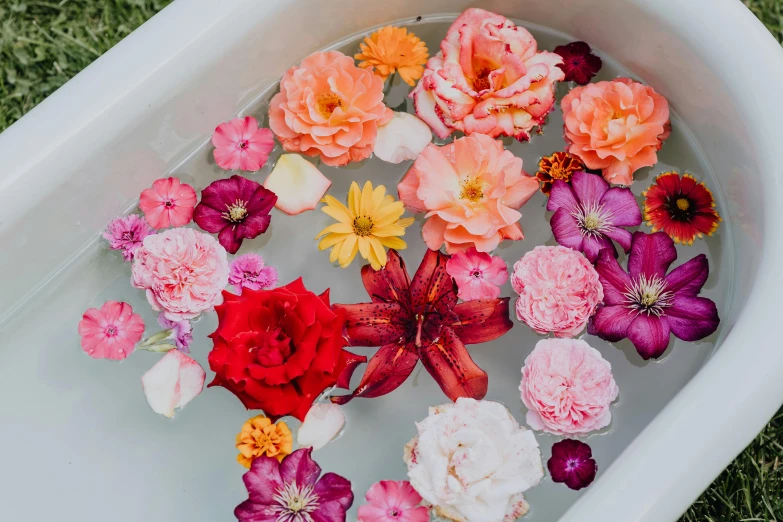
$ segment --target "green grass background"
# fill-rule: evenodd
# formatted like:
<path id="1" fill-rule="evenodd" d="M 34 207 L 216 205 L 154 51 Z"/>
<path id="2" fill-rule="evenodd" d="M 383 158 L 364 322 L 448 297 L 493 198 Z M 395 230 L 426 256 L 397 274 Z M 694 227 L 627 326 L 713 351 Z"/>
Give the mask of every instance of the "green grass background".
<path id="1" fill-rule="evenodd" d="M 168 4 L 171 0 L 62 0 L 58 1 L 0 0 L 0 130 L 6 128 L 103 53 Z M 767 427 L 715 481 L 683 516 L 680 522 L 743 522 L 748 521 L 783 522 L 783 408 Z M 783 0 L 743 0 L 779 41 L 783 41 Z"/>

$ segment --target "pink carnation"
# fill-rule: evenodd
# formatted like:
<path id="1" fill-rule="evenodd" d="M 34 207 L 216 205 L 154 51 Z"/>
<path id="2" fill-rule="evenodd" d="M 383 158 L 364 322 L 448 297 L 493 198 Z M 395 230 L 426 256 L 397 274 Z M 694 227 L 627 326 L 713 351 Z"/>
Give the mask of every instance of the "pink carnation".
<path id="1" fill-rule="evenodd" d="M 602 358 L 601 354 L 582 340 L 568 339 L 543 339 L 537 343 L 533 351 L 525 360 L 520 388 L 522 401 L 528 409 L 526 420 L 532 429 L 541 430 L 558 435 L 580 434 L 604 428 L 611 422 L 610 404 L 617 398 L 619 390 L 613 377 L 610 363 Z"/>
<path id="2" fill-rule="evenodd" d="M 514 290 L 520 295 L 516 304 L 516 317 L 540 334 L 552 332 L 558 337 L 573 337 L 583 329 L 603 298 L 603 289 L 596 271 L 583 254 L 562 246 L 538 246 L 528 253 L 515 264 L 511 279 Z"/>
<path id="3" fill-rule="evenodd" d="M 108 240 L 111 249 L 121 251 L 125 261 L 132 261 L 135 253 L 141 246 L 143 239 L 149 235 L 156 233 L 146 222 L 143 218 L 136 214 L 128 214 L 130 215 L 118 217 L 112 220 L 103 234 L 103 237 Z"/>
<path id="4" fill-rule="evenodd" d="M 446 262 L 446 271 L 453 278 L 459 289 L 458 297 L 465 301 L 480 299 L 491 299 L 498 298 L 501 292 L 500 288 L 508 279 L 508 271 L 505 263 L 500 257 L 477 251 L 472 247 L 466 251 L 456 253 Z"/>
<path id="5" fill-rule="evenodd" d="M 165 317 L 173 321 L 179 321 L 192 318 L 222 302 L 222 292 L 228 282 L 229 266 L 225 249 L 211 236 L 192 229 L 180 228 L 168 230 L 160 234 L 148 236 L 136 254 L 132 268 L 132 285 L 137 288 L 145 289 L 148 300 L 155 311 L 163 310 Z"/>
<path id="6" fill-rule="evenodd" d="M 231 263 L 228 282 L 233 285 L 237 293 L 241 295 L 243 287 L 253 290 L 265 290 L 273 287 L 277 284 L 278 278 L 277 270 L 273 267 L 265 265 L 264 259 L 261 255 L 254 253 L 246 253 L 235 258 L 233 262 Z"/>

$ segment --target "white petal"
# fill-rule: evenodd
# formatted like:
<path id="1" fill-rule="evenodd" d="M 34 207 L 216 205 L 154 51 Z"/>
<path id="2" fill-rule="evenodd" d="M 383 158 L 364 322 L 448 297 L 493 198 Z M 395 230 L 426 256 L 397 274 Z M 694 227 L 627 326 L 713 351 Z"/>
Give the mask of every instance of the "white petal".
<path id="1" fill-rule="evenodd" d="M 297 442 L 300 447 L 311 447 L 315 450 L 322 448 L 337 435 L 342 428 L 345 422 L 345 417 L 340 407 L 330 402 L 324 402 L 322 403 L 314 403 L 306 415 L 304 421 L 298 431 L 297 438 Z"/>
<path id="2" fill-rule="evenodd" d="M 413 114 L 399 112 L 395 112 L 393 118 L 386 124 L 378 128 L 374 150 L 374 154 L 381 160 L 396 164 L 406 160 L 415 160 L 424 149 L 431 142 L 432 136 L 431 131 L 427 124 Z"/>
<path id="3" fill-rule="evenodd" d="M 148 402 L 153 411 L 169 418 L 173 416 L 175 408 L 183 407 L 204 390 L 205 372 L 198 362 L 176 350 L 171 350 L 165 355 L 148 371 L 141 378 L 143 389 Z"/>
<path id="4" fill-rule="evenodd" d="M 281 156 L 264 183 L 263 186 L 276 194 L 278 198 L 275 207 L 279 210 L 289 215 L 296 215 L 308 210 L 315 209 L 317 204 L 331 185 L 331 181 L 327 178 L 311 163 L 299 155 L 291 154 L 286 154 Z"/>

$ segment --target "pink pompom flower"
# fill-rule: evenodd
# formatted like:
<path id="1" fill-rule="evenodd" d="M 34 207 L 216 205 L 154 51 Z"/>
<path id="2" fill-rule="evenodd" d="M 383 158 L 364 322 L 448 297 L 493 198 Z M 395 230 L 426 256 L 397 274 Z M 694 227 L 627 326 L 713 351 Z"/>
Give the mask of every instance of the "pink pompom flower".
<path id="1" fill-rule="evenodd" d="M 235 258 L 230 267 L 229 278 L 229 284 L 233 285 L 237 293 L 241 294 L 243 288 L 247 288 L 253 290 L 264 290 L 274 287 L 277 283 L 278 279 L 278 275 L 277 271 L 274 267 L 266 266 L 262 256 L 255 253 L 246 253 Z"/>
<path id="2" fill-rule="evenodd" d="M 144 238 L 156 232 L 139 215 L 131 214 L 130 215 L 118 217 L 112 220 L 103 234 L 103 236 L 109 243 L 111 249 L 121 251 L 125 261 L 132 261 L 135 253 L 141 245 Z"/>
<path id="3" fill-rule="evenodd" d="M 446 271 L 453 278 L 459 289 L 458 295 L 464 302 L 479 299 L 493 299 L 500 296 L 500 288 L 508 279 L 508 272 L 505 262 L 498 256 L 492 256 L 487 253 L 479 252 L 472 246 L 468 251 L 455 253 L 446 263 Z"/>
<path id="4" fill-rule="evenodd" d="M 158 316 L 157 320 L 159 325 L 166 330 L 171 330 L 172 339 L 174 340 L 176 348 L 183 353 L 188 354 L 190 353 L 190 345 L 193 341 L 192 330 L 192 326 L 189 320 L 173 321 L 167 318 L 162 311 Z"/>
<path id="5" fill-rule="evenodd" d="M 235 118 L 219 125 L 215 130 L 212 137 L 212 144 L 216 147 L 213 153 L 217 165 L 223 169 L 230 170 L 257 171 L 265 165 L 274 146 L 274 139 L 271 130 L 264 128 L 260 128 L 256 119 L 249 116 Z"/>
<path id="6" fill-rule="evenodd" d="M 140 315 L 133 313 L 132 307 L 125 302 L 106 301 L 100 309 L 91 308 L 86 311 L 78 325 L 78 331 L 81 337 L 81 344 L 83 351 L 94 358 L 103 358 L 115 360 L 123 360 L 134 351 L 135 344 L 141 339 L 144 329 L 144 323 Z"/>
<path id="7" fill-rule="evenodd" d="M 383 480 L 374 484 L 367 492 L 365 497 L 367 504 L 360 506 L 358 512 L 358 522 L 426 522 L 430 520 L 427 507 L 421 505 L 422 498 L 411 485 L 408 481 L 397 481 Z"/>
<path id="8" fill-rule="evenodd" d="M 171 177 L 156 180 L 151 187 L 141 192 L 139 206 L 144 213 L 146 221 L 155 229 L 161 229 L 171 227 L 180 227 L 190 223 L 197 200 L 195 191 L 192 186 L 180 182 L 177 178 Z"/>

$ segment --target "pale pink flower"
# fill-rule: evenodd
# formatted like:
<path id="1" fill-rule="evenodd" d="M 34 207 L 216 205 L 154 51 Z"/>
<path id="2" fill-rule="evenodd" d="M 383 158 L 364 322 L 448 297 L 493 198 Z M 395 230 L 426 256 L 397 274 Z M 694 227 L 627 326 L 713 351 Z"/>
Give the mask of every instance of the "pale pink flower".
<path id="1" fill-rule="evenodd" d="M 219 125 L 215 130 L 212 137 L 212 143 L 215 147 L 213 154 L 217 165 L 223 169 L 230 170 L 257 171 L 265 165 L 274 146 L 274 140 L 272 132 L 268 129 L 259 127 L 257 120 L 249 116 L 235 118 Z"/>
<path id="2" fill-rule="evenodd" d="M 81 344 L 83 351 L 94 358 L 103 358 L 115 360 L 123 360 L 134 351 L 135 345 L 141 338 L 144 330 L 144 323 L 140 315 L 133 313 L 132 307 L 125 302 L 106 301 L 100 309 L 92 308 L 87 310 L 78 325 L 78 331 L 81 337 Z"/>
<path id="3" fill-rule="evenodd" d="M 229 268 L 225 249 L 212 236 L 187 228 L 177 228 L 146 237 L 142 246 L 137 252 L 132 267 L 132 286 L 146 290 L 147 298 L 155 312 L 163 310 L 165 317 L 174 321 L 191 319 L 221 303 L 223 290 L 227 284 Z"/>
<path id="4" fill-rule="evenodd" d="M 161 229 L 171 227 L 180 227 L 190 223 L 197 200 L 195 191 L 192 186 L 180 182 L 177 178 L 171 177 L 156 180 L 151 187 L 141 192 L 139 206 L 144 213 L 146 221 L 155 229 Z"/>
<path id="5" fill-rule="evenodd" d="M 149 370 L 141 378 L 144 393 L 149 405 L 154 412 L 170 418 L 174 416 L 174 409 L 183 407 L 203 391 L 205 379 L 205 371 L 198 362 L 177 350 L 170 350 Z"/>
<path id="6" fill-rule="evenodd" d="M 541 430 L 558 435 L 583 434 L 606 427 L 611 421 L 610 405 L 618 397 L 619 389 L 613 377 L 610 363 L 604 359 L 599 352 L 584 341 L 572 339 L 544 339 L 539 341 L 524 363 L 520 388 L 522 401 L 528 409 L 526 420 L 533 430 Z"/>
<path id="7" fill-rule="evenodd" d="M 278 275 L 277 271 L 274 267 L 266 266 L 262 256 L 255 253 L 246 253 L 235 258 L 231 264 L 228 279 L 229 284 L 233 285 L 237 293 L 241 294 L 243 288 L 247 288 L 253 290 L 264 290 L 274 287 L 277 283 L 278 279 Z"/>
<path id="8" fill-rule="evenodd" d="M 500 257 L 477 251 L 472 247 L 466 251 L 456 253 L 446 262 L 446 271 L 455 281 L 459 289 L 458 296 L 464 301 L 480 299 L 493 299 L 499 297 L 501 291 L 500 287 L 508 280 L 508 271 L 505 263 Z"/>
<path id="9" fill-rule="evenodd" d="M 365 496 L 367 503 L 358 508 L 358 522 L 429 522 L 428 508 L 420 505 L 422 498 L 411 485 L 408 481 L 400 481 L 382 480 L 370 487 Z"/>
<path id="10" fill-rule="evenodd" d="M 139 215 L 131 214 L 130 215 L 117 217 L 110 222 L 106 230 L 103 234 L 103 237 L 108 240 L 111 249 L 121 251 L 125 261 L 132 261 L 136 250 L 141 246 L 143 239 L 149 235 L 156 233 Z"/>
<path id="11" fill-rule="evenodd" d="M 188 354 L 190 353 L 190 345 L 193 341 L 192 330 L 192 326 L 190 320 L 174 321 L 167 318 L 164 312 L 161 312 L 158 316 L 157 320 L 159 325 L 166 330 L 171 330 L 171 334 L 177 349 L 183 353 Z"/>
<path id="12" fill-rule="evenodd" d="M 514 290 L 520 295 L 516 304 L 516 317 L 540 334 L 552 332 L 558 337 L 573 337 L 583 329 L 603 298 L 603 288 L 599 280 L 597 272 L 583 254 L 563 246 L 538 246 L 528 253 L 514 265 L 511 281 Z"/>

